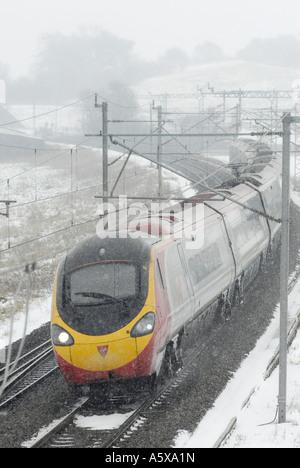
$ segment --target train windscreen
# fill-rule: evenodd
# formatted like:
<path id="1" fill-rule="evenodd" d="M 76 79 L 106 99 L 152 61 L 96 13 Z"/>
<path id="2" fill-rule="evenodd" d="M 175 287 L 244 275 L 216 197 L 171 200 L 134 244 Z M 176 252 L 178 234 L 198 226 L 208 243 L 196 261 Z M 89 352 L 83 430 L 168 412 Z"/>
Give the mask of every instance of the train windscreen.
<path id="1" fill-rule="evenodd" d="M 148 291 L 148 264 L 141 264 L 137 262 L 115 261 L 99 262 L 81 266 L 70 271 L 64 275 L 62 287 L 62 300 L 60 314 L 63 320 L 72 328 L 80 333 L 93 336 L 98 336 L 112 333 L 126 326 L 140 311 L 146 299 Z"/>
<path id="2" fill-rule="evenodd" d="M 101 304 L 110 300 L 113 301 L 121 299 L 129 298 L 136 295 L 139 291 L 139 281 L 137 268 L 134 264 L 122 263 L 113 262 L 115 263 L 99 263 L 75 270 L 70 277 L 70 299 L 73 304 L 84 305 L 88 305 L 97 303 Z"/>

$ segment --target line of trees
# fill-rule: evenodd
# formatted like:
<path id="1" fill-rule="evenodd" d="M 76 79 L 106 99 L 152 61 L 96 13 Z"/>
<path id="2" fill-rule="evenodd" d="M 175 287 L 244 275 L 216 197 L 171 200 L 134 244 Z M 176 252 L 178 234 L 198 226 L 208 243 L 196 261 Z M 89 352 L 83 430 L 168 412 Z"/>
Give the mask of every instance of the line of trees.
<path id="1" fill-rule="evenodd" d="M 144 79 L 174 72 L 184 68 L 190 64 L 219 60 L 223 57 L 222 49 L 214 44 L 209 42 L 197 46 L 190 57 L 181 48 L 175 48 L 168 50 L 155 61 L 148 61 L 138 56 L 134 50 L 134 43 L 101 29 L 102 30 L 87 31 L 83 30 L 68 36 L 61 34 L 47 34 L 41 38 L 38 52 L 37 52 L 30 76 L 22 77 L 11 81 L 4 65 L 2 76 L 7 81 L 7 98 L 9 102 L 21 102 L 54 103 L 61 102 L 97 91 L 105 93 L 109 87 L 116 87 L 115 83 L 122 83 L 123 87 L 133 85 Z"/>
<path id="2" fill-rule="evenodd" d="M 222 48 L 211 42 L 199 43 L 189 55 L 180 48 L 169 49 L 154 61 L 147 61 L 135 54 L 133 42 L 119 37 L 102 29 L 88 30 L 82 30 L 69 36 L 62 34 L 45 34 L 41 39 L 30 76 L 21 77 L 15 80 L 10 79 L 8 69 L 5 64 L 0 64 L 0 77 L 7 82 L 7 101 L 21 103 L 49 103 L 57 104 L 96 92 L 113 95 L 121 85 L 123 94 L 127 96 L 126 106 L 132 98 L 131 92 L 124 93 L 125 88 L 137 83 L 141 80 L 178 71 L 189 65 L 219 61 L 225 59 Z M 300 64 L 300 42 L 292 36 L 280 36 L 275 38 L 263 39 L 254 39 L 245 48 L 238 51 L 235 57 L 246 60 L 272 65 L 297 68 Z"/>

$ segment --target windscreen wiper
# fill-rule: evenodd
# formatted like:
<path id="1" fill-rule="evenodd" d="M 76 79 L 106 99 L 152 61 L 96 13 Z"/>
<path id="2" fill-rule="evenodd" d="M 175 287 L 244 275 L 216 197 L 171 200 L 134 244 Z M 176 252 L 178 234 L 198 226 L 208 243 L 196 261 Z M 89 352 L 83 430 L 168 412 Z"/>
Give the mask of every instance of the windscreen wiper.
<path id="1" fill-rule="evenodd" d="M 128 308 L 128 305 L 125 299 L 119 299 L 109 295 L 103 293 L 93 292 L 77 292 L 73 294 L 76 295 L 80 295 L 84 297 L 90 297 L 98 299 L 105 298 L 109 299 L 109 301 L 105 302 L 103 302 L 103 304 L 107 304 L 115 302 L 121 302 L 125 304 Z"/>

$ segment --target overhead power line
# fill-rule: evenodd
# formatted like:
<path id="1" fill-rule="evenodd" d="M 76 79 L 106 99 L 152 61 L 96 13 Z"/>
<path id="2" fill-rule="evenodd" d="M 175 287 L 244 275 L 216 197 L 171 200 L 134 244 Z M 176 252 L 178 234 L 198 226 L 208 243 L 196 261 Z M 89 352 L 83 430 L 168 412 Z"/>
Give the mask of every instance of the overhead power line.
<path id="1" fill-rule="evenodd" d="M 10 125 L 11 125 L 38 118 L 48 115 L 52 113 L 60 111 L 66 108 L 71 107 L 84 101 L 94 96 L 94 94 L 84 98 L 71 103 L 40 114 L 31 116 L 21 119 L 15 120 L 8 122 L 0 124 L 0 127 L 4 127 Z"/>

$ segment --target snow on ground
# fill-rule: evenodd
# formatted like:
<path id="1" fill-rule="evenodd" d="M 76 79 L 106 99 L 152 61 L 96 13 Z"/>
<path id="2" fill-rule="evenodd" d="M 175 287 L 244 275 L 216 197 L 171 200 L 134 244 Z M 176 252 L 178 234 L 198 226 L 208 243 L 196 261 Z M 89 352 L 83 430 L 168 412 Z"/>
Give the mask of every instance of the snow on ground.
<path id="1" fill-rule="evenodd" d="M 279 376 L 278 367 L 271 377 L 265 381 L 253 396 L 249 405 L 238 414 L 238 418 L 237 425 L 227 442 L 224 443 L 223 448 L 300 448 L 300 377 L 299 373 L 300 355 L 300 335 L 299 331 L 289 351 L 288 358 L 288 376 L 287 387 L 288 391 L 287 404 L 287 422 L 283 424 L 278 424 L 277 417 L 274 421 L 277 398 Z"/>
<path id="2" fill-rule="evenodd" d="M 76 426 L 90 430 L 111 430 L 119 428 L 133 413 L 133 410 L 132 412 L 120 414 L 118 413 L 113 413 L 109 415 L 99 415 L 87 416 L 77 415 L 74 421 Z M 62 418 L 53 421 L 48 427 L 42 427 L 39 431 L 35 436 L 21 444 L 23 448 L 29 448 L 42 438 L 49 432 L 49 430 L 54 428 L 59 425 L 64 418 Z"/>
<path id="3" fill-rule="evenodd" d="M 255 90 L 290 89 L 294 82 L 296 84 L 299 76 L 299 70 L 287 68 L 271 66 L 239 60 L 226 60 L 222 62 L 201 64 L 188 67 L 183 70 L 166 75 L 148 79 L 137 85 L 134 89 L 137 95 L 145 102 L 153 99 L 155 94 L 159 94 L 164 106 L 170 111 L 171 107 L 181 109 L 184 102 L 185 109 L 189 107 L 197 108 L 199 105 L 200 90 L 207 92 L 213 88 L 215 91 L 244 89 L 245 90 Z M 216 97 L 205 94 L 205 100 L 206 106 L 208 102 L 213 106 L 216 106 Z M 261 107 L 262 99 L 252 99 L 251 107 Z M 187 96 L 177 97 L 173 95 L 178 94 L 186 94 L 194 94 L 193 98 L 188 99 Z"/>
<path id="4" fill-rule="evenodd" d="M 75 419 L 75 424 L 77 427 L 86 428 L 92 430 L 111 430 L 115 429 L 119 427 L 132 415 L 134 411 L 128 413 L 122 414 L 118 414 L 114 413 L 110 415 L 104 415 L 98 416 L 100 415 L 87 416 L 77 415 Z"/>
<path id="5" fill-rule="evenodd" d="M 27 334 L 29 334 L 34 330 L 40 327 L 50 321 L 51 307 L 52 299 L 52 295 L 43 299 L 35 299 L 30 302 L 29 316 L 28 317 Z M 9 319 L 1 321 L 0 334 L 0 364 L 5 362 L 5 354 L 4 349 L 8 344 L 11 321 L 12 320 Z M 25 317 L 25 310 L 16 314 L 13 320 L 13 342 L 18 340 L 22 338 L 24 329 Z"/>

